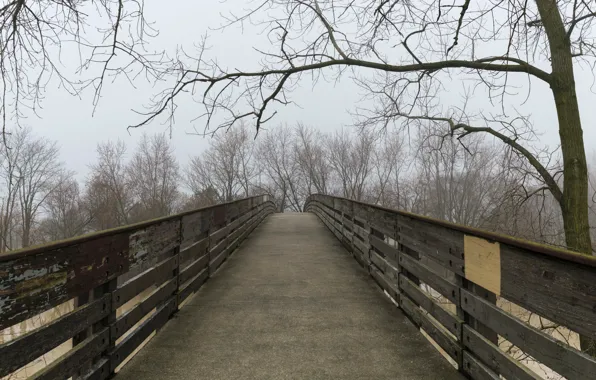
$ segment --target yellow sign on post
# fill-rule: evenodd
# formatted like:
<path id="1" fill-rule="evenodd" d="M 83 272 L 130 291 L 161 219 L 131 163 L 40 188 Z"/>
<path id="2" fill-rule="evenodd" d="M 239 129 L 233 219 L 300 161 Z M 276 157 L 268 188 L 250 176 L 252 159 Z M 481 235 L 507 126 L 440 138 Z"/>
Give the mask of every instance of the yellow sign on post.
<path id="1" fill-rule="evenodd" d="M 498 242 L 492 243 L 484 239 L 466 235 L 464 235 L 464 242 L 465 278 L 500 296 L 501 280 L 500 246 Z"/>

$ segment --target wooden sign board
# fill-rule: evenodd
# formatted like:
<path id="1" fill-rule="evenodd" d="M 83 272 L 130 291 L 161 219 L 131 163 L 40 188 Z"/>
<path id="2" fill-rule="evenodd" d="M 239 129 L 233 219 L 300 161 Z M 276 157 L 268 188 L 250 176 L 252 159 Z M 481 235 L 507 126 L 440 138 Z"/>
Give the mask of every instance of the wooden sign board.
<path id="1" fill-rule="evenodd" d="M 501 271 L 500 246 L 498 242 L 493 243 L 481 238 L 465 235 L 464 242 L 465 278 L 500 296 L 501 284 Z"/>

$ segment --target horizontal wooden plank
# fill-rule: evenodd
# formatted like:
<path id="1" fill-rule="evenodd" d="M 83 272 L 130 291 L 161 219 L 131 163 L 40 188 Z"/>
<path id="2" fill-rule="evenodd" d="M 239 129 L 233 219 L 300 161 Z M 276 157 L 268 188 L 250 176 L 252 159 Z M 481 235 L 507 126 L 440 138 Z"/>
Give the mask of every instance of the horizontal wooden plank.
<path id="1" fill-rule="evenodd" d="M 423 256 L 427 256 L 443 267 L 460 275 L 464 275 L 465 270 L 464 267 L 464 261 L 461 257 L 457 257 L 439 250 L 435 247 L 420 241 L 417 241 L 413 238 L 404 234 L 400 235 L 400 243 Z"/>
<path id="2" fill-rule="evenodd" d="M 208 210 L 202 210 L 182 217 L 181 223 L 182 233 L 182 238 L 181 247 L 185 248 L 186 247 L 193 244 L 207 236 L 211 223 L 211 210 L 207 209 Z"/>
<path id="3" fill-rule="evenodd" d="M 464 373 L 472 379 L 477 380 L 502 380 L 497 374 L 492 371 L 479 360 L 469 353 L 464 351 L 463 356 L 463 361 Z"/>
<path id="4" fill-rule="evenodd" d="M 177 278 L 172 278 L 149 295 L 141 302 L 121 316 L 110 326 L 111 330 L 111 339 L 113 343 L 156 307 L 173 296 L 177 288 Z"/>
<path id="5" fill-rule="evenodd" d="M 344 227 L 344 229 L 349 229 L 351 232 L 353 228 L 353 222 L 349 219 L 344 216 L 342 218 L 342 224 Z"/>
<path id="6" fill-rule="evenodd" d="M 242 233 L 239 238 L 241 242 L 242 241 L 253 231 L 268 214 L 269 213 L 265 213 L 265 214 L 254 215 L 256 216 L 248 222 L 247 222 L 245 230 Z"/>
<path id="7" fill-rule="evenodd" d="M 226 240 L 222 240 L 216 245 L 212 247 L 209 253 L 211 259 L 218 256 L 220 252 L 222 252 L 227 246 L 229 242 Z"/>
<path id="8" fill-rule="evenodd" d="M 358 249 L 354 249 L 352 253 L 354 257 L 360 265 L 368 270 L 368 269 L 370 265 L 370 260 L 368 256 L 368 254 L 362 254 Z"/>
<path id="9" fill-rule="evenodd" d="M 180 289 L 178 299 L 178 303 L 179 305 L 191 294 L 196 291 L 206 282 L 209 277 L 209 270 L 210 269 L 206 268 L 198 274 L 193 278 L 189 280 L 187 284 L 186 284 Z"/>
<path id="10" fill-rule="evenodd" d="M 566 261 L 501 244 L 501 295 L 505 298 L 552 321 L 565 326 L 585 336 L 596 337 L 596 268 Z"/>
<path id="11" fill-rule="evenodd" d="M 209 269 L 210 273 L 215 273 L 215 272 L 227 258 L 228 254 L 227 250 L 224 249 L 217 256 L 213 257 L 212 255 L 211 260 L 209 263 Z"/>
<path id="12" fill-rule="evenodd" d="M 209 244 L 209 238 L 203 238 L 180 252 L 179 255 L 180 259 L 179 260 L 181 265 L 185 264 L 190 261 L 193 261 L 207 253 L 208 248 Z"/>
<path id="13" fill-rule="evenodd" d="M 45 380 L 49 380 L 66 379 L 75 374 L 80 368 L 80 364 L 90 361 L 97 356 L 108 347 L 109 341 L 109 329 L 105 328 L 99 332 L 89 337 L 46 367 L 28 379 Z"/>
<path id="14" fill-rule="evenodd" d="M 372 263 L 387 277 L 389 281 L 397 286 L 398 282 L 398 276 L 399 270 L 384 258 L 374 251 L 371 250 L 369 253 L 369 256 Z"/>
<path id="15" fill-rule="evenodd" d="M 455 339 L 446 332 L 434 324 L 421 309 L 412 302 L 408 296 L 401 292 L 400 301 L 400 306 L 405 313 L 409 315 L 412 320 L 420 327 L 457 363 L 461 363 L 462 348 Z"/>
<path id="16" fill-rule="evenodd" d="M 368 256 L 369 251 L 370 247 L 369 247 L 368 243 L 363 242 L 356 238 L 354 238 L 352 242 L 353 246 L 362 254 Z"/>
<path id="17" fill-rule="evenodd" d="M 462 340 L 465 347 L 481 360 L 496 373 L 502 375 L 507 379 L 532 380 L 542 380 L 542 378 L 522 364 L 514 359 L 481 335 L 481 334 L 474 330 L 469 325 L 463 325 L 463 336 Z"/>
<path id="18" fill-rule="evenodd" d="M 178 256 L 173 256 L 160 263 L 155 267 L 150 269 L 131 279 L 117 288 L 113 293 L 112 304 L 112 308 L 115 309 L 123 305 L 131 299 L 152 285 L 160 285 L 173 277 L 175 269 L 177 269 L 178 263 Z"/>
<path id="19" fill-rule="evenodd" d="M 248 225 L 244 224 L 240 226 L 237 229 L 230 233 L 229 237 L 228 235 L 229 241 L 234 241 L 238 239 L 246 229 Z"/>
<path id="20" fill-rule="evenodd" d="M 363 241 L 368 241 L 369 232 L 368 228 L 365 228 L 360 226 L 355 223 L 352 224 L 354 234 L 359 236 Z"/>
<path id="21" fill-rule="evenodd" d="M 397 302 L 399 301 L 399 291 L 396 286 L 389 281 L 384 274 L 375 267 L 371 265 L 370 268 L 370 273 L 373 278 L 380 288 L 385 291 Z"/>
<path id="22" fill-rule="evenodd" d="M 461 288 L 462 297 L 461 306 L 466 312 L 525 352 L 554 370 L 569 379 L 586 379 L 596 372 L 596 359 L 574 349 L 567 345 L 519 320 L 492 304 Z"/>
<path id="23" fill-rule="evenodd" d="M 80 295 L 84 294 L 127 270 L 128 266 L 127 258 L 129 233 L 121 233 L 86 240 L 80 243 L 58 248 L 28 256 L 18 256 L 13 260 L 0 261 L 0 330 L 18 323 Z"/>
<path id="24" fill-rule="evenodd" d="M 153 266 L 163 259 L 163 255 L 180 245 L 180 239 L 181 219 L 174 219 L 152 225 L 135 232 L 130 235 L 130 245 L 129 256 L 131 264 L 129 270 L 133 270 L 139 266 L 141 272 Z"/>
<path id="25" fill-rule="evenodd" d="M 204 254 L 204 255 L 188 265 L 185 268 L 181 269 L 178 278 L 179 284 L 185 283 L 189 279 L 193 277 L 202 270 L 208 266 L 209 260 L 209 254 Z"/>
<path id="26" fill-rule="evenodd" d="M 104 380 L 111 376 L 109 362 L 108 358 L 102 358 L 89 369 L 85 374 L 81 376 L 81 380 Z"/>
<path id="27" fill-rule="evenodd" d="M 7 375 L 20 368 L 66 341 L 108 315 L 111 311 L 110 306 L 110 294 L 82 306 L 42 327 L 32 331 L 6 343 L 0 345 L 0 378 Z"/>
<path id="28" fill-rule="evenodd" d="M 126 359 L 152 332 L 159 329 L 168 321 L 169 317 L 177 308 L 177 304 L 175 299 L 172 299 L 163 305 L 149 318 L 139 325 L 136 329 L 114 348 L 110 355 L 111 357 L 111 372 Z"/>
<path id="29" fill-rule="evenodd" d="M 370 234 L 369 239 L 371 246 L 373 247 L 385 257 L 390 258 L 392 261 L 397 262 L 399 254 L 397 248 L 391 246 L 385 242 L 374 235 Z"/>
<path id="30" fill-rule="evenodd" d="M 220 229 L 226 225 L 227 207 L 226 203 L 221 205 L 217 205 L 212 208 L 211 232 Z"/>
<path id="31" fill-rule="evenodd" d="M 459 274 L 463 274 L 464 233 L 453 229 L 423 221 L 404 215 L 399 215 L 398 220 L 399 242 L 422 254 L 430 256 L 444 266 L 449 268 Z"/>
<path id="32" fill-rule="evenodd" d="M 382 233 L 386 236 L 393 238 L 395 240 L 397 240 L 397 216 L 395 212 L 379 208 L 372 206 L 367 206 L 367 222 L 370 227 Z"/>
<path id="33" fill-rule="evenodd" d="M 222 239 L 227 235 L 229 230 L 228 225 L 224 227 L 211 233 L 210 236 L 210 244 L 211 246 L 215 246 Z"/>
<path id="34" fill-rule="evenodd" d="M 454 284 L 446 280 L 426 266 L 422 264 L 417 260 L 407 255 L 400 252 L 399 259 L 399 264 L 409 272 L 418 278 L 422 282 L 428 285 L 444 296 L 449 300 L 457 305 L 459 302 L 459 293 L 457 285 Z"/>
<path id="35" fill-rule="evenodd" d="M 421 289 L 413 282 L 405 276 L 399 275 L 399 285 L 400 291 L 406 293 L 413 301 L 424 309 L 445 328 L 457 337 L 461 337 L 463 321 L 453 314 L 443 308 L 431 297 Z"/>

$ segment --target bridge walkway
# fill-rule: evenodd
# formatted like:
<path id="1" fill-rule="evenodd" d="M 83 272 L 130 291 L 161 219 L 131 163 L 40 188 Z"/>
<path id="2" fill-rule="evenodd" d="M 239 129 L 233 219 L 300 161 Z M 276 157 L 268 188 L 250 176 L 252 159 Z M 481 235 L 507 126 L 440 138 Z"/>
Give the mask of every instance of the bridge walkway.
<path id="1" fill-rule="evenodd" d="M 271 215 L 245 240 L 239 249 L 174 317 L 117 375 L 117 379 L 165 379 L 376 379 L 459 379 L 463 378 L 432 346 L 396 306 L 380 292 L 371 278 L 346 251 L 313 213 L 285 213 Z"/>

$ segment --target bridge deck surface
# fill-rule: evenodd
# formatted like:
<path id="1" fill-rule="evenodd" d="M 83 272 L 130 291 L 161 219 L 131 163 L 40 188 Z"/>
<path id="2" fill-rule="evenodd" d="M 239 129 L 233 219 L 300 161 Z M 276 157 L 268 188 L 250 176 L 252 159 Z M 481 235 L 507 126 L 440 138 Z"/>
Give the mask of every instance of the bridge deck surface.
<path id="1" fill-rule="evenodd" d="M 346 252 L 314 214 L 274 214 L 265 220 L 184 308 L 117 374 L 117 379 L 313 379 L 462 379 L 457 371 L 451 367 L 395 306 L 378 290 L 370 278 Z"/>

